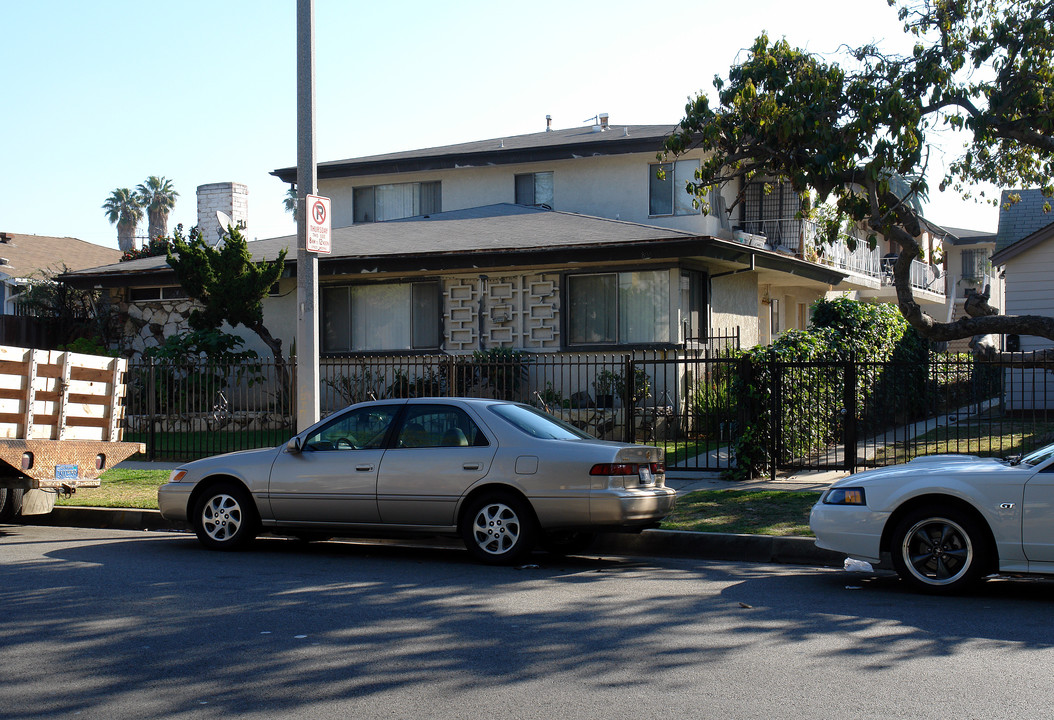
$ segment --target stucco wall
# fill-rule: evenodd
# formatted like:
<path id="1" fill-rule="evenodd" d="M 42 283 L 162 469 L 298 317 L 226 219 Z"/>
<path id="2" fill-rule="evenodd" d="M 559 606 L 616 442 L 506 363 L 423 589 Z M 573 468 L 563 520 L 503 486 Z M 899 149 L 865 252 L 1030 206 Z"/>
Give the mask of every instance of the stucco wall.
<path id="1" fill-rule="evenodd" d="M 741 329 L 741 343 L 744 348 L 750 347 L 759 343 L 758 300 L 758 285 L 756 273 L 741 273 L 712 279 L 711 284 L 711 328 L 718 333 L 738 327 Z"/>
<path id="2" fill-rule="evenodd" d="M 553 209 L 678 229 L 709 235 L 719 232 L 720 223 L 715 216 L 690 215 L 663 217 L 649 217 L 649 179 L 655 154 L 639 153 L 635 154 L 509 165 L 381 175 L 367 177 L 319 180 L 319 193 L 332 198 L 333 227 L 351 226 L 353 215 L 352 199 L 354 187 L 398 183 L 441 181 L 442 210 L 447 211 L 515 201 L 515 174 L 553 171 Z"/>

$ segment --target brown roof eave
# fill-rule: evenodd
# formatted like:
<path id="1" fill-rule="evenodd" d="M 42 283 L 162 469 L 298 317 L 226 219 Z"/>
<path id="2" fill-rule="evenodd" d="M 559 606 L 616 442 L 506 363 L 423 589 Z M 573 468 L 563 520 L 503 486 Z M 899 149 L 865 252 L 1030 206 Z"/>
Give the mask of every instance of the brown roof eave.
<path id="1" fill-rule="evenodd" d="M 169 268 L 132 272 L 116 272 L 95 274 L 79 273 L 71 273 L 58 276 L 58 280 L 76 289 L 84 290 L 133 286 L 139 285 L 178 284 L 175 272 L 170 267 Z"/>

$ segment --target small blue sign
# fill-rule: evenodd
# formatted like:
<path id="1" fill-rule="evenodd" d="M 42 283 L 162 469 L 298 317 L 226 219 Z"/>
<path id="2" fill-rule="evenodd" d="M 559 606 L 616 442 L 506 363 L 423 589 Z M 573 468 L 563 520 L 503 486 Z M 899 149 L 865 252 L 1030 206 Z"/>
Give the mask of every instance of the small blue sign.
<path id="1" fill-rule="evenodd" d="M 55 465 L 55 480 L 76 480 L 79 476 L 79 470 L 77 465 L 64 464 L 64 465 Z"/>

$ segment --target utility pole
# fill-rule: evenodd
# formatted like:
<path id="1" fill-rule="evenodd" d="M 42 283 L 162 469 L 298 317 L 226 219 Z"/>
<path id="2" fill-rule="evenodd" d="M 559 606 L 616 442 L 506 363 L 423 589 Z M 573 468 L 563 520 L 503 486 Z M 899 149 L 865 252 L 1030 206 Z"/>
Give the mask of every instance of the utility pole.
<path id="1" fill-rule="evenodd" d="M 317 173 L 314 138 L 315 129 L 314 114 L 314 0 L 297 0 L 297 263 L 297 349 L 296 364 L 297 430 L 301 432 L 320 418 L 320 397 L 318 293 L 318 255 L 307 251 L 308 210 L 306 196 L 316 194 Z"/>

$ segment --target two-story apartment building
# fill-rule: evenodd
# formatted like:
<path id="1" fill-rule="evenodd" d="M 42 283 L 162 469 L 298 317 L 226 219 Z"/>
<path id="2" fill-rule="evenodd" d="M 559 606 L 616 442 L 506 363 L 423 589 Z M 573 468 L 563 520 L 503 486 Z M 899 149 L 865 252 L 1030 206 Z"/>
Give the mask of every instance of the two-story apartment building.
<path id="1" fill-rule="evenodd" d="M 795 218 L 798 197 L 785 185 L 743 187 L 743 201 L 733 206 L 741 188 L 729 188 L 711 198 L 712 213 L 704 215 L 683 190 L 703 158 L 696 152 L 661 165 L 655 155 L 672 126 L 610 125 L 602 115 L 597 125 L 322 163 L 318 167 L 318 193 L 332 198 L 333 253 L 319 259 L 323 353 L 467 352 L 494 347 L 567 352 L 637 349 L 677 349 L 701 344 L 735 327 L 744 346 L 767 342 L 786 329 L 806 327 L 810 303 L 831 293 L 881 301 L 894 299 L 886 245 L 870 250 L 864 242 L 817 247 L 813 223 Z M 111 287 L 129 312 L 135 350 L 157 342 L 176 327 L 186 307 L 162 258 L 150 258 L 74 274 L 71 281 Z M 269 330 L 290 345 L 295 334 L 295 279 L 290 256 L 290 272 L 264 306 Z M 918 300 L 939 317 L 945 313 L 944 271 L 938 266 L 918 261 L 914 278 Z M 295 245 L 295 237 L 254 241 L 254 254 L 263 260 Z M 272 173 L 287 183 L 295 182 L 295 167 Z M 932 234 L 926 251 L 936 258 L 940 236 Z"/>

